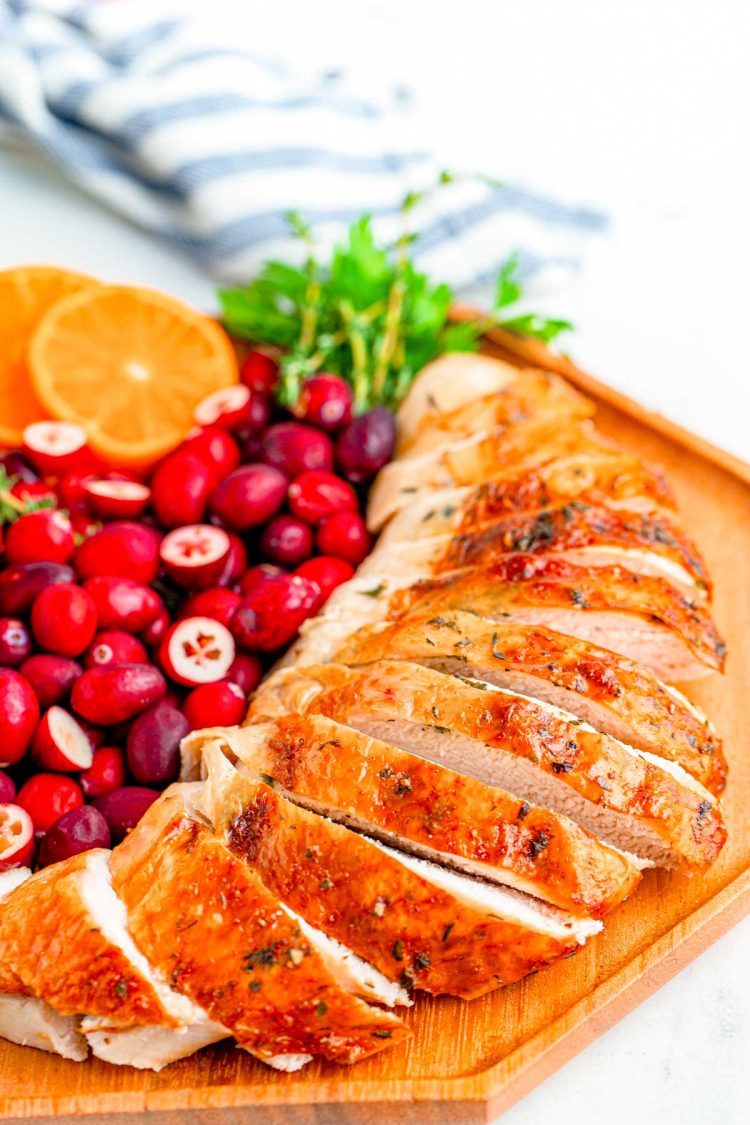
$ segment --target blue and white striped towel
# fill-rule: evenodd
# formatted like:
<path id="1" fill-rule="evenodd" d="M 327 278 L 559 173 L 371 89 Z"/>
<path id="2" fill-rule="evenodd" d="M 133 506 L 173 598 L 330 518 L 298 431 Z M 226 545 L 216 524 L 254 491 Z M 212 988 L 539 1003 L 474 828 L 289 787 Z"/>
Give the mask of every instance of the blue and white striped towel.
<path id="1" fill-rule="evenodd" d="M 373 214 L 378 235 L 389 240 L 398 231 L 398 208 L 407 190 L 420 190 L 436 181 L 441 166 L 433 155 L 418 150 L 405 131 L 396 105 L 359 98 L 340 79 L 298 79 L 280 67 L 237 50 L 225 42 L 208 42 L 202 29 L 160 7 L 160 0 L 77 4 L 67 0 L 0 0 L 0 120 L 11 134 L 44 152 L 70 179 L 128 219 L 184 248 L 219 279 L 245 281 L 268 256 L 295 257 L 300 248 L 290 243 L 285 214 L 295 208 L 310 223 L 323 249 L 341 234 L 342 226 L 365 211 Z M 545 266 L 575 270 L 586 238 L 605 224 L 602 214 L 570 207 L 520 188 L 467 179 L 431 195 L 414 216 L 420 238 L 415 251 L 422 267 L 462 289 L 492 277 L 507 254 L 518 249 L 527 276 Z"/>

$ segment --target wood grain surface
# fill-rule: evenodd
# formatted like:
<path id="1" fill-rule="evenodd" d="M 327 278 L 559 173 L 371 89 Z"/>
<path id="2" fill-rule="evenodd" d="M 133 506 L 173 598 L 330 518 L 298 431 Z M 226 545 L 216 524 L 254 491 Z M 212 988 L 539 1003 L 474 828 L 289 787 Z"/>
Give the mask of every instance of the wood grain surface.
<path id="1" fill-rule="evenodd" d="M 716 583 L 715 616 L 730 648 L 726 677 L 713 677 L 689 688 L 691 696 L 708 711 L 724 739 L 731 772 L 724 803 L 731 837 L 719 861 L 705 877 L 660 871 L 647 872 L 638 892 L 609 918 L 604 931 L 573 958 L 519 984 L 472 1003 L 421 996 L 406 1018 L 415 1032 L 409 1044 L 382 1053 L 349 1069 L 315 1062 L 294 1076 L 274 1073 L 230 1045 L 216 1046 L 155 1074 L 111 1066 L 94 1059 L 82 1065 L 0 1041 L 0 1117 L 59 1123 L 85 1114 L 90 1124 L 130 1125 L 134 1113 L 148 1111 L 152 1125 L 385 1125 L 400 1121 L 436 1125 L 490 1121 L 664 983 L 750 910 L 750 732 L 745 710 L 750 679 L 750 466 L 651 414 L 544 349 L 499 332 L 488 341 L 487 350 L 516 361 L 557 369 L 598 401 L 597 425 L 626 448 L 666 466 L 689 529 L 706 555 Z"/>

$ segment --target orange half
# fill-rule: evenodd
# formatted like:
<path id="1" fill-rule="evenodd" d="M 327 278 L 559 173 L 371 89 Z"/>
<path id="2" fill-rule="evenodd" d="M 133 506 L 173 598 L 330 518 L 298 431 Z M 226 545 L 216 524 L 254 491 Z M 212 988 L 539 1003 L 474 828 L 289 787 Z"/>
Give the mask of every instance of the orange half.
<path id="1" fill-rule="evenodd" d="M 23 429 L 28 425 L 44 418 L 45 414 L 33 391 L 27 360 L 28 347 L 32 336 L 42 318 L 57 301 L 78 292 L 93 288 L 98 284 L 93 279 L 61 268 L 29 266 L 0 271 L 0 447 L 14 447 L 20 445 Z"/>
<path id="2" fill-rule="evenodd" d="M 104 286 L 71 296 L 53 306 L 34 333 L 29 350 L 29 363 L 36 397 L 52 418 L 74 422 L 86 428 L 92 449 L 112 464 L 146 468 L 176 446 L 193 425 L 193 409 L 204 396 L 238 381 L 236 360 L 229 339 L 214 321 L 177 300 L 146 288 Z"/>

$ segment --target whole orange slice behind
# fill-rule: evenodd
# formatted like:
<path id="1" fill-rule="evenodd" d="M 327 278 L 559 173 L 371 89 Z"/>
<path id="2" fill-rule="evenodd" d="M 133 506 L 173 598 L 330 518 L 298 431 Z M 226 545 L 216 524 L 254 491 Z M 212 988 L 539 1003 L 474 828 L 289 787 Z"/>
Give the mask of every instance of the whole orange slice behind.
<path id="1" fill-rule="evenodd" d="M 20 445 L 23 429 L 46 416 L 34 392 L 27 362 L 27 354 L 32 335 L 42 318 L 55 303 L 75 293 L 96 287 L 98 283 L 90 278 L 58 267 L 29 266 L 0 271 L 0 448 Z"/>
<path id="2" fill-rule="evenodd" d="M 78 293 L 54 305 L 40 324 L 30 343 L 29 362 L 36 397 L 52 418 L 76 422 L 87 430 L 91 447 L 111 464 L 146 468 L 176 446 L 193 425 L 193 409 L 205 395 L 238 381 L 237 364 L 229 339 L 214 321 L 173 298 L 144 288 L 103 286 L 95 290 Z"/>

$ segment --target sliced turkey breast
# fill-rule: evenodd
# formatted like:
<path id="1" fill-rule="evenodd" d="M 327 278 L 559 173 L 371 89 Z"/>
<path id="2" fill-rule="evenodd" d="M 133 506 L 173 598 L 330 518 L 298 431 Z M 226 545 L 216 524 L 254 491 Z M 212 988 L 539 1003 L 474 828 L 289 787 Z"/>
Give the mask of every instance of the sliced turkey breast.
<path id="1" fill-rule="evenodd" d="M 641 665 L 595 645 L 539 626 L 504 621 L 493 623 L 464 612 L 448 611 L 442 615 L 411 615 L 399 621 L 358 630 L 333 658 L 339 663 L 352 666 L 372 663 L 384 658 L 406 660 L 449 673 L 457 673 L 535 697 L 566 709 L 602 732 L 676 762 L 715 794 L 724 789 L 727 766 L 720 744 L 707 717 L 672 688 L 667 687 Z"/>
<path id="2" fill-rule="evenodd" d="M 674 510 L 674 499 L 661 471 L 629 455 L 610 453 L 588 453 L 557 460 L 525 472 L 502 475 L 483 484 L 428 493 L 404 507 L 384 529 L 380 542 L 381 546 L 439 536 L 466 534 L 512 513 L 532 511 L 576 500 L 590 504 L 636 511 Z"/>
<path id="3" fill-rule="evenodd" d="M 637 863 L 601 843 L 565 817 L 528 804 L 515 795 L 443 767 L 319 715 L 308 715 L 224 731 L 217 739 L 224 750 L 256 775 L 272 779 L 276 789 L 296 802 L 418 856 L 512 887 L 575 913 L 599 917 L 630 893 L 640 877 Z M 548 846 L 539 849 L 538 840 L 547 839 Z M 189 737 L 200 743 L 201 731 Z"/>
<path id="4" fill-rule="evenodd" d="M 392 980 L 436 994 L 447 993 L 469 999 L 514 981 L 574 951 L 581 942 L 601 928 L 601 922 L 576 917 L 517 892 L 480 881 L 392 849 L 288 801 L 265 782 L 238 774 L 215 744 L 205 750 L 209 778 L 206 801 L 215 823 L 223 828 L 230 848 L 261 878 L 270 890 L 314 926 L 348 946 Z"/>
<path id="5" fill-rule="evenodd" d="M 279 672 L 260 687 L 249 711 L 251 722 L 285 714 L 320 713 L 344 722 L 366 733 L 515 793 L 523 799 L 563 813 L 611 845 L 662 865 L 681 863 L 702 869 L 716 859 L 726 839 L 726 827 L 714 796 L 678 765 L 593 730 L 588 724 L 553 705 L 479 681 L 448 675 L 410 663 L 384 660 L 355 671 L 335 664 Z"/>
<path id="6" fill-rule="evenodd" d="M 211 1019 L 229 1030 L 241 1046 L 258 1058 L 282 1069 L 315 1056 L 351 1063 L 409 1035 L 398 1017 L 371 1006 L 343 986 L 354 979 L 351 970 L 344 964 L 341 985 L 328 970 L 335 953 L 327 946 L 324 958 L 316 951 L 315 944 L 250 868 L 238 860 L 195 810 L 202 787 L 175 785 L 165 792 L 112 855 L 113 885 L 127 907 L 130 928 L 137 945 L 174 988 L 205 1010 Z M 391 995 L 390 987 L 384 982 L 384 995 Z M 370 988 L 378 987 L 375 972 Z"/>

